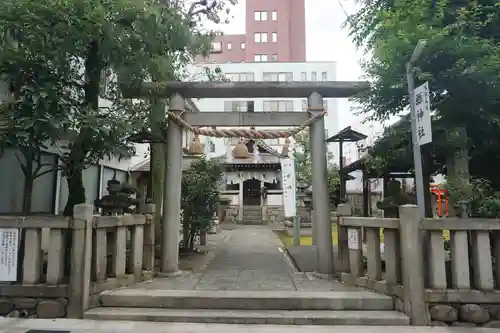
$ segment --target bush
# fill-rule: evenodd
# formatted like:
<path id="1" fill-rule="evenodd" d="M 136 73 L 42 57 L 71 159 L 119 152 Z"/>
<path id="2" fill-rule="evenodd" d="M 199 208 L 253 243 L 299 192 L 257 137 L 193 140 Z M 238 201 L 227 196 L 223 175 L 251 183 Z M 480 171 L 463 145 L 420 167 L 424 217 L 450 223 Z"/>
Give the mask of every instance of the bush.
<path id="1" fill-rule="evenodd" d="M 195 237 L 209 229 L 213 222 L 213 216 L 217 209 L 217 205 L 219 201 L 220 188 L 223 175 L 223 167 L 218 159 L 208 159 L 203 157 L 198 160 L 194 161 L 187 170 L 183 171 L 183 175 L 181 188 L 182 192 L 181 197 L 182 222 L 183 232 L 183 248 L 188 251 L 193 250 Z"/>

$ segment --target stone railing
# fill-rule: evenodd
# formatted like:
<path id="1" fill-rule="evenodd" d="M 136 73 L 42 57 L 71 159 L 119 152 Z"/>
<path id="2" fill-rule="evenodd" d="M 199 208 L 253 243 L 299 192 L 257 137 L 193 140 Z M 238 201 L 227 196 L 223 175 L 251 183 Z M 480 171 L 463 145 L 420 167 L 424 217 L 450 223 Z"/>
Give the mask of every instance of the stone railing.
<path id="1" fill-rule="evenodd" d="M 346 205 L 340 205 L 338 211 L 338 246 L 337 271 L 344 282 L 371 289 L 394 297 L 397 309 L 406 313 L 411 319 L 413 325 L 439 325 L 500 327 L 500 265 L 493 265 L 494 259 L 500 256 L 500 220 L 492 219 L 455 218 L 441 219 L 420 219 L 417 206 L 409 205 L 400 207 L 400 219 L 348 217 L 351 209 Z M 444 231 L 450 234 L 450 254 L 445 248 Z M 361 227 L 366 231 L 366 245 L 361 240 Z M 424 245 L 427 250 L 425 263 L 423 259 Z"/>
<path id="2" fill-rule="evenodd" d="M 0 228 L 19 230 L 25 240 L 19 243 L 19 247 L 11 249 L 18 258 L 17 282 L 0 282 L 0 315 L 48 318 L 68 317 L 73 318 L 81 318 L 84 311 L 96 304 L 97 296 L 101 291 L 135 283 L 150 278 L 154 263 L 154 229 L 152 224 L 155 205 L 147 205 L 145 214 L 114 216 L 93 216 L 93 205 L 76 205 L 72 218 L 60 216 L 32 217 L 0 217 Z M 1 252 L 5 253 L 6 245 Z"/>

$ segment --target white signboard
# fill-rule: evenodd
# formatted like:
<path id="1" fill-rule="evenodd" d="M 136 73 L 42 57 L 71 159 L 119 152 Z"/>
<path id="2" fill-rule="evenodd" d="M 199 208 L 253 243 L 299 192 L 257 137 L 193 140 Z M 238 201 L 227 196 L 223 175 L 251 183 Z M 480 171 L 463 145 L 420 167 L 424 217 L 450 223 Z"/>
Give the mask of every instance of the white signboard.
<path id="1" fill-rule="evenodd" d="M 348 229 L 348 249 L 353 250 L 358 250 L 360 249 L 359 244 L 359 231 L 356 229 L 351 229 Z"/>
<path id="2" fill-rule="evenodd" d="M 9 282 L 17 280 L 18 253 L 19 241 L 19 229 L 13 228 L 0 228 L 0 282 Z"/>
<path id="3" fill-rule="evenodd" d="M 283 188 L 283 194 L 284 216 L 289 217 L 296 216 L 296 186 L 295 169 L 295 165 L 293 160 L 289 158 L 284 158 L 286 159 L 281 159 L 281 172 Z"/>
<path id="4" fill-rule="evenodd" d="M 417 124 L 416 128 L 417 134 L 416 132 L 417 141 L 419 145 L 423 145 L 432 142 L 431 116 L 431 112 L 429 90 L 428 81 L 414 90 L 414 96 L 416 124 Z"/>

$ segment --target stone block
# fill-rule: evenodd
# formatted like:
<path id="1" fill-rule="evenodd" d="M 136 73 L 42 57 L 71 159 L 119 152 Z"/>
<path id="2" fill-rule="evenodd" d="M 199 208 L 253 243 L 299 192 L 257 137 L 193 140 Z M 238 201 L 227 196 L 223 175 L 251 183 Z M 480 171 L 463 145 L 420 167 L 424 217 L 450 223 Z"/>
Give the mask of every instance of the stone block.
<path id="1" fill-rule="evenodd" d="M 448 322 L 453 322 L 457 321 L 458 317 L 458 311 L 454 307 L 447 305 L 442 304 L 439 304 L 435 305 L 430 308 L 430 312 L 431 320 L 436 321 L 440 321 L 450 323 Z"/>
<path id="2" fill-rule="evenodd" d="M 31 309 L 35 309 L 38 303 L 38 302 L 36 299 L 32 298 L 14 298 L 13 301 L 15 305 L 16 309 L 27 309 L 27 310 Z"/>
<path id="3" fill-rule="evenodd" d="M 488 328 L 500 328 L 500 320 L 494 320 L 492 321 L 491 321 L 483 325 L 483 327 Z"/>
<path id="4" fill-rule="evenodd" d="M 475 327 L 478 326 L 474 323 L 466 322 L 453 322 L 451 325 L 451 326 L 456 327 Z"/>
<path id="5" fill-rule="evenodd" d="M 63 318 L 66 314 L 66 305 L 61 302 L 57 300 L 45 300 L 40 302 L 37 306 L 37 313 L 39 318 L 44 318 L 48 319 L 55 318 Z"/>
<path id="6" fill-rule="evenodd" d="M 481 325 L 487 323 L 490 319 L 490 315 L 488 311 L 480 306 L 476 304 L 466 304 L 460 307 L 459 313 L 459 317 L 462 321 Z"/>
<path id="7" fill-rule="evenodd" d="M 440 321 L 431 321 L 430 324 L 430 326 L 437 327 L 448 327 L 448 324 L 444 322 Z"/>
<path id="8" fill-rule="evenodd" d="M 4 298 L 2 299 L 0 299 L 0 315 L 6 315 L 10 313 L 15 307 L 13 300 Z"/>

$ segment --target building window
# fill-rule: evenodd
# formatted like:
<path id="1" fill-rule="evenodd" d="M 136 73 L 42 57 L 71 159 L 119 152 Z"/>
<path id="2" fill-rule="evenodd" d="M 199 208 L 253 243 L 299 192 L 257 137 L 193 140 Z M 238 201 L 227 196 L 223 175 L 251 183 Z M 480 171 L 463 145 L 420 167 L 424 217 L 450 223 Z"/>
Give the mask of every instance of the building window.
<path id="1" fill-rule="evenodd" d="M 241 49 L 245 49 L 245 43 L 243 42 L 242 41 L 240 45 Z"/>
<path id="2" fill-rule="evenodd" d="M 263 75 L 263 81 L 278 82 L 276 81 L 288 82 L 293 81 L 293 73 L 291 72 L 276 73 L 270 72 L 264 72 Z"/>
<path id="3" fill-rule="evenodd" d="M 327 81 L 328 80 L 327 76 L 327 72 L 322 72 L 321 77 L 322 75 L 322 81 Z"/>
<path id="4" fill-rule="evenodd" d="M 208 152 L 213 153 L 215 153 L 215 143 L 211 140 L 209 140 L 208 143 Z"/>
<path id="5" fill-rule="evenodd" d="M 225 75 L 228 80 L 232 82 L 250 82 L 254 81 L 254 73 L 250 72 L 244 72 L 240 73 L 226 73 L 226 75 Z"/>
<path id="6" fill-rule="evenodd" d="M 307 73 L 305 72 L 301 72 L 301 81 L 307 81 Z"/>
<path id="7" fill-rule="evenodd" d="M 272 42 L 276 43 L 278 39 L 278 36 L 276 32 L 273 32 L 272 35 Z"/>
<path id="8" fill-rule="evenodd" d="M 267 12 L 265 11 L 257 11 L 255 12 L 254 13 L 254 17 L 255 21 L 267 21 Z"/>
<path id="9" fill-rule="evenodd" d="M 307 111 L 308 109 L 308 105 L 307 100 L 302 100 L 302 111 Z"/>
<path id="10" fill-rule="evenodd" d="M 272 16 L 271 14 L 272 18 L 272 21 L 277 21 L 277 11 L 272 11 Z"/>
<path id="11" fill-rule="evenodd" d="M 268 145 L 279 145 L 280 141 L 279 143 L 279 139 L 265 139 L 264 142 Z"/>
<path id="12" fill-rule="evenodd" d="M 329 138 L 328 133 L 328 129 L 325 128 L 325 138 Z"/>
<path id="13" fill-rule="evenodd" d="M 273 54 L 271 60 L 273 61 L 277 61 L 278 59 L 278 55 L 277 54 Z"/>
<path id="14" fill-rule="evenodd" d="M 257 54 L 255 55 L 254 56 L 254 61 L 257 62 L 266 62 L 268 61 L 268 57 L 267 55 Z"/>
<path id="15" fill-rule="evenodd" d="M 323 108 L 325 112 L 328 112 L 328 100 L 325 100 L 324 98 L 323 103 Z"/>
<path id="16" fill-rule="evenodd" d="M 311 75 L 311 81 L 317 81 L 317 74 L 316 72 L 312 72 Z"/>
<path id="17" fill-rule="evenodd" d="M 211 52 L 214 53 L 221 53 L 222 51 L 222 42 L 212 42 L 211 45 Z"/>
<path id="18" fill-rule="evenodd" d="M 264 110 L 264 111 L 271 112 L 284 112 L 293 111 L 293 101 L 291 100 L 269 100 L 263 102 Z"/>
<path id="19" fill-rule="evenodd" d="M 225 101 L 224 104 L 224 111 L 227 112 L 246 112 L 247 110 L 248 103 L 252 101 Z"/>
<path id="20" fill-rule="evenodd" d="M 257 43 L 267 43 L 268 39 L 268 37 L 267 33 L 263 32 L 265 33 L 254 33 L 254 42 Z"/>
<path id="21" fill-rule="evenodd" d="M 230 50 L 232 49 L 232 43 L 227 43 L 227 49 Z"/>

